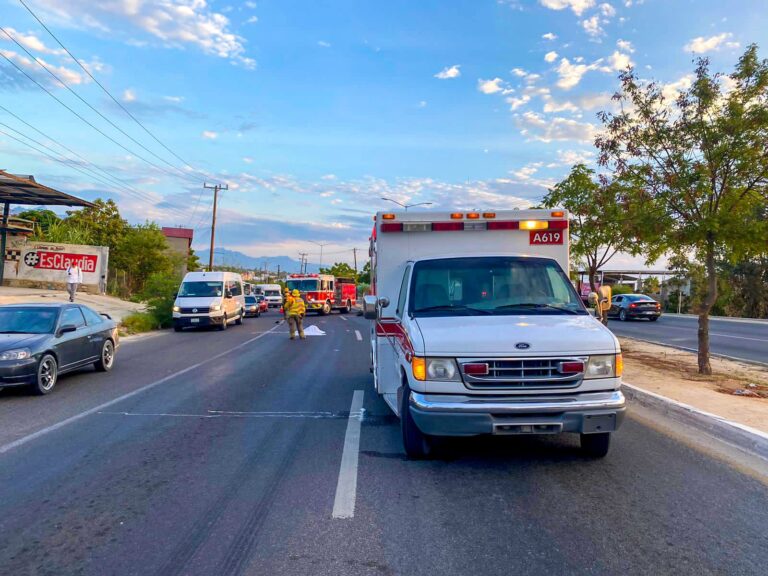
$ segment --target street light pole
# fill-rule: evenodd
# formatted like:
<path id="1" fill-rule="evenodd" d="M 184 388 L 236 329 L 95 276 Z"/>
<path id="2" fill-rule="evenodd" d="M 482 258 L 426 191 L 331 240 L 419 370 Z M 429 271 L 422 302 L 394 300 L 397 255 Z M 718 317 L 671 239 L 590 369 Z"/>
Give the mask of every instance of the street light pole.
<path id="1" fill-rule="evenodd" d="M 382 200 L 389 201 L 394 203 L 402 207 L 406 210 L 407 212 L 408 208 L 420 206 L 428 206 L 434 204 L 431 202 L 425 202 L 410 204 L 404 204 L 396 200 L 389 198 L 381 197 Z"/>
<path id="2" fill-rule="evenodd" d="M 319 267 L 322 267 L 323 251 L 323 247 L 327 245 L 330 245 L 332 243 L 321 243 L 313 241 L 309 241 L 312 243 L 319 246 L 320 248 L 320 258 Z"/>

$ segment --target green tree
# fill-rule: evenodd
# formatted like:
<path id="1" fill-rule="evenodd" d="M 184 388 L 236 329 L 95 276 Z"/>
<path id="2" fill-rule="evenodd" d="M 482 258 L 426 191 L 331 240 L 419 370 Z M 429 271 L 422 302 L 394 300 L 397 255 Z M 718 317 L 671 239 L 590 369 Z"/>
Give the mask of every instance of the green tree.
<path id="1" fill-rule="evenodd" d="M 194 250 L 190 248 L 188 257 L 186 263 L 186 267 L 188 271 L 196 271 L 201 270 L 202 266 L 201 262 L 198 256 Z"/>
<path id="2" fill-rule="evenodd" d="M 641 292 L 648 295 L 655 294 L 659 293 L 661 285 L 659 279 L 656 277 L 652 276 L 643 280 L 641 288 Z"/>
<path id="3" fill-rule="evenodd" d="M 567 209 L 570 214 L 571 254 L 575 260 L 583 262 L 586 266 L 591 290 L 596 291 L 596 273 L 620 251 L 637 253 L 637 245 L 631 241 L 620 202 L 622 197 L 623 187 L 619 181 L 609 182 L 596 179 L 594 170 L 588 168 L 583 164 L 576 164 L 566 178 L 553 187 L 544 198 L 544 205 L 549 208 L 558 207 Z"/>
<path id="4" fill-rule="evenodd" d="M 128 288 L 131 294 L 140 293 L 143 289 L 146 281 L 153 274 L 159 273 L 168 276 L 174 276 L 178 256 L 169 252 L 167 241 L 160 228 L 157 224 L 148 222 L 144 224 L 127 228 L 115 249 L 114 261 L 118 268 L 126 271 Z"/>
<path id="5" fill-rule="evenodd" d="M 367 261 L 364 266 L 362 270 L 358 276 L 358 283 L 361 284 L 370 285 L 371 281 L 371 268 L 370 261 Z"/>
<path id="6" fill-rule="evenodd" d="M 320 273 L 333 275 L 337 277 L 348 278 L 356 278 L 356 274 L 354 269 L 350 265 L 346 263 L 337 262 L 333 266 L 326 268 L 320 268 Z"/>
<path id="7" fill-rule="evenodd" d="M 21 212 L 17 214 L 18 217 L 24 219 L 32 221 L 36 223 L 35 238 L 39 240 L 46 240 L 46 236 L 49 226 L 61 222 L 61 218 L 54 212 L 48 209 L 29 209 Z"/>
<path id="8" fill-rule="evenodd" d="M 754 211 L 768 202 L 768 62 L 758 59 L 757 45 L 750 45 L 740 59 L 728 81 L 730 91 L 724 93 L 722 75 L 711 73 L 708 59 L 696 60 L 694 82 L 673 103 L 666 101 L 660 84 L 642 81 L 631 68 L 620 74 L 621 90 L 615 97 L 622 106 L 620 113 L 600 112 L 605 131 L 596 140 L 602 166 L 612 167 L 619 177 L 626 177 L 637 183 L 626 199 L 627 216 L 634 221 L 648 251 L 649 260 L 666 251 L 694 255 L 704 268 L 703 296 L 698 306 L 698 367 L 701 374 L 711 374 L 709 339 L 709 317 L 718 297 L 717 259 L 732 260 L 764 246 L 768 240 L 767 226 L 754 222 Z"/>
<path id="9" fill-rule="evenodd" d="M 80 210 L 67 212 L 68 216 L 66 220 L 72 226 L 88 231 L 94 245 L 109 247 L 111 251 L 118 246 L 129 225 L 121 216 L 116 203 L 110 199 L 106 201 L 97 198 L 91 207 L 87 207 Z"/>

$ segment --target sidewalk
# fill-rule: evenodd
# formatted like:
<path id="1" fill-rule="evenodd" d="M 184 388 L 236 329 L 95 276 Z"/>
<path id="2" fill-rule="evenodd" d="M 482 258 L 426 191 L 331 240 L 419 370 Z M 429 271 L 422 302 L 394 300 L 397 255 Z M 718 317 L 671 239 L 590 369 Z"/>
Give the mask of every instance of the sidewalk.
<path id="1" fill-rule="evenodd" d="M 699 411 L 715 415 L 725 420 L 768 433 L 768 368 L 726 359 L 711 357 L 713 376 L 698 375 L 696 353 L 622 337 L 620 339 L 624 360 L 624 380 L 627 384 L 690 406 Z"/>
<path id="2" fill-rule="evenodd" d="M 78 293 L 76 301 L 91 307 L 100 313 L 107 313 L 118 323 L 126 316 L 134 312 L 144 310 L 144 305 L 123 300 L 109 296 Z M 8 304 L 29 303 L 62 302 L 68 302 L 68 295 L 66 291 L 24 288 L 0 287 L 0 305 Z"/>

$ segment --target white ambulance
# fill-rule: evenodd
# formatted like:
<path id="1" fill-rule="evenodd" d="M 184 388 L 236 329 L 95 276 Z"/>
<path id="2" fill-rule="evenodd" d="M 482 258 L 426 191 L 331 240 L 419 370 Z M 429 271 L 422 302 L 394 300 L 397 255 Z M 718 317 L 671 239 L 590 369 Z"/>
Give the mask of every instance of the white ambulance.
<path id="1" fill-rule="evenodd" d="M 612 333 L 588 312 L 568 278 L 569 262 L 568 214 L 562 210 L 517 210 L 489 212 L 378 212 L 370 249 L 373 295 L 365 296 L 364 315 L 375 321 L 371 331 L 371 355 L 375 389 L 400 418 L 404 446 L 409 458 L 429 457 L 437 437 L 450 436 L 579 433 L 582 450 L 595 457 L 606 455 L 612 433 L 622 423 L 626 401 L 620 389 L 622 368 L 620 345 Z"/>

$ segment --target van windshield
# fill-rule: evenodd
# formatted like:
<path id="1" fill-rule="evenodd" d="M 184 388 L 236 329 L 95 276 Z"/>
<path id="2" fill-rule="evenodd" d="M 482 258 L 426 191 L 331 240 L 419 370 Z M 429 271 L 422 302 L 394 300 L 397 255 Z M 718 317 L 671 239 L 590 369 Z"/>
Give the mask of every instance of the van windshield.
<path id="1" fill-rule="evenodd" d="M 515 315 L 588 314 L 574 288 L 560 268 L 554 261 L 547 259 L 516 257 L 483 257 L 479 258 L 453 258 L 416 262 L 412 276 L 409 312 L 417 317 L 465 315 Z"/>
<path id="2" fill-rule="evenodd" d="M 192 281 L 188 282 L 183 282 L 179 290 L 178 297 L 220 297 L 223 293 L 223 283 L 220 281 Z"/>
<path id="3" fill-rule="evenodd" d="M 299 290 L 300 292 L 317 291 L 319 290 L 319 279 L 305 279 L 301 280 L 288 280 L 285 285 L 291 290 Z"/>
<path id="4" fill-rule="evenodd" d="M 279 290 L 265 290 L 264 295 L 267 296 L 273 297 L 277 296 L 281 296 L 281 294 Z"/>

